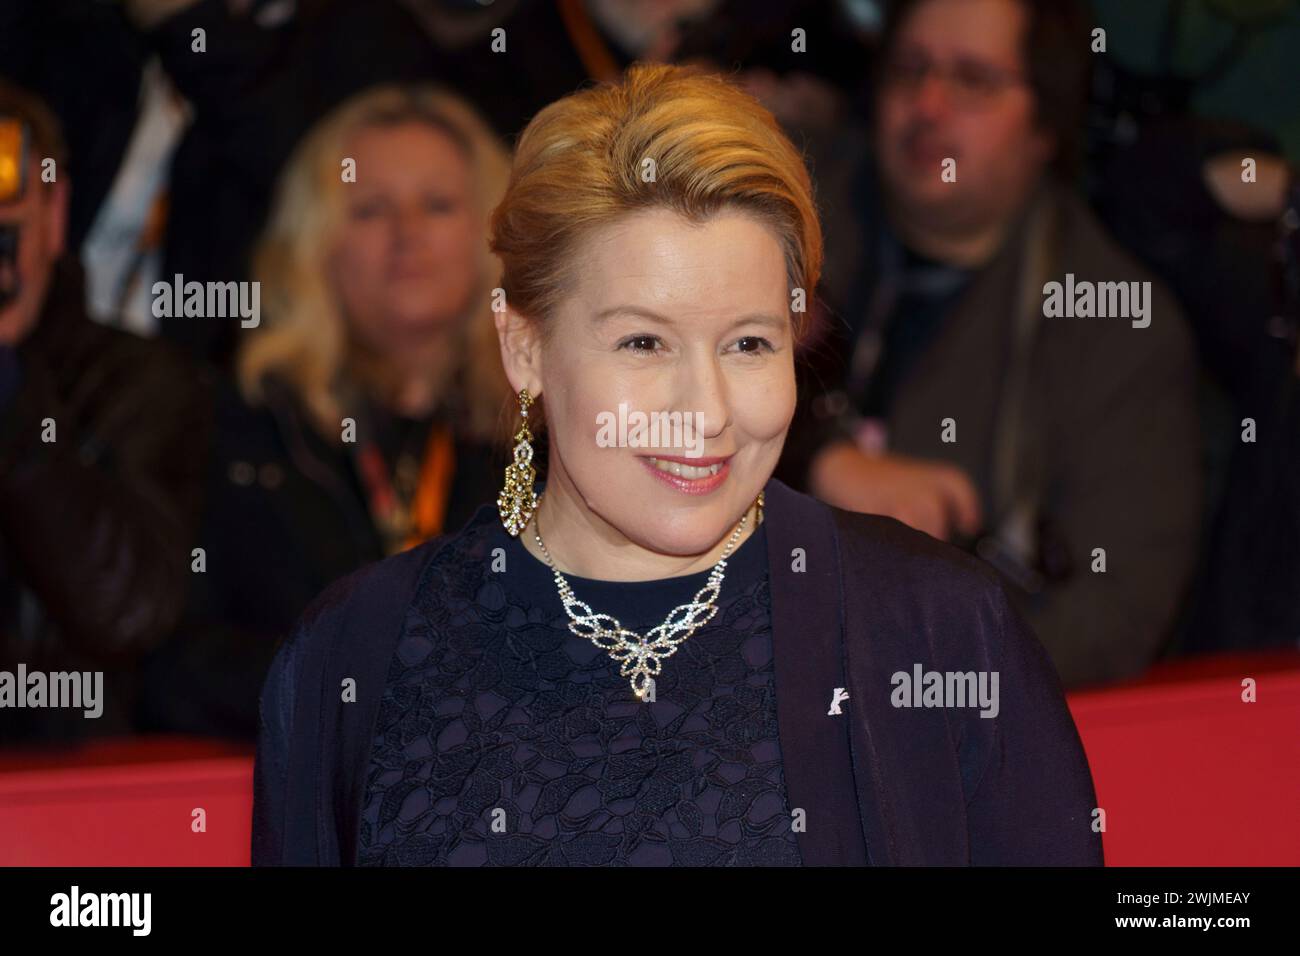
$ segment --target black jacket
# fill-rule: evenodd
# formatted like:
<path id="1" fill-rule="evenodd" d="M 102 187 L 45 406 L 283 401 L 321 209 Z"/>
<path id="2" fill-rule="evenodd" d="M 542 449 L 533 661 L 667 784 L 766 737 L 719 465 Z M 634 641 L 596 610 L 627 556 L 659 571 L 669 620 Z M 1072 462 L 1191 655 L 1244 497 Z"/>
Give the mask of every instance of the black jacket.
<path id="1" fill-rule="evenodd" d="M 104 670 L 105 712 L 99 719 L 84 719 L 79 710 L 12 710 L 0 716 L 0 739 L 55 739 L 128 732 L 136 660 L 169 635 L 183 612 L 201 493 L 201 466 L 210 428 L 208 402 L 191 366 L 168 346 L 96 324 L 86 316 L 80 268 L 68 259 L 58 267 L 39 323 L 9 358 L 18 391 L 0 405 L 0 668 L 8 669 L 21 660 L 32 670 Z M 53 422 L 55 442 L 42 441 L 47 418 Z"/>
<path id="2" fill-rule="evenodd" d="M 1092 826 L 1096 799 L 1087 761 L 1051 662 L 986 565 L 893 520 L 834 510 L 771 479 L 764 490 L 780 742 L 790 806 L 805 810 L 807 825 L 797 838 L 804 865 L 1101 865 L 1102 839 Z M 465 528 L 357 572 L 320 594 L 278 651 L 262 692 L 254 788 L 252 859 L 254 865 L 354 865 L 371 746 L 389 665 L 415 591 L 438 574 L 453 582 L 466 561 L 492 561 L 483 531 L 499 518 L 488 505 Z M 893 707 L 892 676 L 919 666 L 928 672 L 998 672 L 998 714 L 990 719 L 970 707 Z M 448 610 L 475 596 L 454 589 L 445 596 Z M 836 687 L 849 692 L 838 715 L 828 713 Z M 342 679 L 355 679 L 355 702 L 342 703 Z M 797 547 L 806 564 L 791 561 Z"/>
<path id="3" fill-rule="evenodd" d="M 184 732 L 252 740 L 256 733 L 257 696 L 276 644 L 312 599 L 335 580 L 385 555 L 381 536 L 373 525 L 353 463 L 341 448 L 329 444 L 309 424 L 299 404 L 283 386 L 271 382 L 264 405 L 246 404 L 232 384 L 223 385 L 218 394 L 215 439 L 206 460 L 206 491 L 200 542 L 206 553 L 206 572 L 192 577 L 186 617 L 172 639 L 146 662 L 140 725 L 145 730 Z M 456 463 L 444 526 L 460 527 L 481 503 L 494 500 L 507 462 L 503 453 L 462 439 L 455 444 Z"/>

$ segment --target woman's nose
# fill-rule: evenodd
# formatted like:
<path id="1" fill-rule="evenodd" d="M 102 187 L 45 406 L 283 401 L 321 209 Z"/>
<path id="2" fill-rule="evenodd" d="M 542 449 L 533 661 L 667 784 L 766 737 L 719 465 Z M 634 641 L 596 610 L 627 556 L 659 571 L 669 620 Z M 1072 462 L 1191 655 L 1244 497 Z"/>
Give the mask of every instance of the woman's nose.
<path id="1" fill-rule="evenodd" d="M 395 211 L 392 222 L 393 234 L 398 241 L 404 243 L 416 241 L 422 236 L 426 216 L 425 211 L 417 204 L 400 207 Z"/>
<path id="2" fill-rule="evenodd" d="M 689 413 L 704 438 L 714 438 L 730 424 L 730 410 L 726 380 L 716 356 L 699 358 L 691 363 L 685 371 L 686 379 L 683 383 L 681 392 L 685 400 L 684 410 Z"/>

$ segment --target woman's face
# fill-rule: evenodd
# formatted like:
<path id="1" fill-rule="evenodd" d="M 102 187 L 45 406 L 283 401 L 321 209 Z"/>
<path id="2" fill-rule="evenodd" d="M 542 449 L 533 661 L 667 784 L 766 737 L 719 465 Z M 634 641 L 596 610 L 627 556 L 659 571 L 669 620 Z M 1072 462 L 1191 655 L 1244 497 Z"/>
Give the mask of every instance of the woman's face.
<path id="1" fill-rule="evenodd" d="M 378 354 L 397 356 L 466 313 L 476 286 L 485 231 L 472 198 L 472 178 L 464 153 L 446 134 L 423 123 L 413 122 L 397 126 L 365 129 L 350 142 L 348 155 L 356 161 L 356 182 L 344 183 L 344 222 L 332 251 L 331 272 L 351 331 L 360 342 Z"/>
<path id="2" fill-rule="evenodd" d="M 577 253 L 578 268 L 573 292 L 559 305 L 541 349 L 540 379 L 550 440 L 549 483 L 566 482 L 591 513 L 632 542 L 661 554 L 692 555 L 709 550 L 732 529 L 774 471 L 794 411 L 796 398 L 789 294 L 783 250 L 770 227 L 747 215 L 727 210 L 698 226 L 663 208 L 631 215 L 590 235 Z M 620 415 L 634 431 L 633 413 L 680 413 L 682 428 L 663 427 L 653 447 L 618 446 Z M 675 457 L 678 467 L 709 466 L 716 474 L 700 478 L 690 469 L 674 476 L 655 464 Z"/>

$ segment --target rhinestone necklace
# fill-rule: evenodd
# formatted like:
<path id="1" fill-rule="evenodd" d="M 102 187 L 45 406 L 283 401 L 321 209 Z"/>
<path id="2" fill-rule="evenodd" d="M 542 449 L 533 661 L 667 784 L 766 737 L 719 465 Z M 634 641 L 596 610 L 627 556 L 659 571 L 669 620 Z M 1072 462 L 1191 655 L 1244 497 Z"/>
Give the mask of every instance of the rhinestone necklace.
<path id="1" fill-rule="evenodd" d="M 566 612 L 570 618 L 569 629 L 577 636 L 587 638 L 620 663 L 620 676 L 630 678 L 631 688 L 638 699 L 646 703 L 653 680 L 661 671 L 663 660 L 675 653 L 679 645 L 714 616 L 727 561 L 748 519 L 748 508 L 729 540 L 719 560 L 714 566 L 705 586 L 697 592 L 692 601 L 674 608 L 663 622 L 649 631 L 644 637 L 625 627 L 613 616 L 593 612 L 590 606 L 577 598 L 568 582 L 555 565 L 540 535 L 539 521 L 535 522 L 535 539 L 552 571 Z"/>

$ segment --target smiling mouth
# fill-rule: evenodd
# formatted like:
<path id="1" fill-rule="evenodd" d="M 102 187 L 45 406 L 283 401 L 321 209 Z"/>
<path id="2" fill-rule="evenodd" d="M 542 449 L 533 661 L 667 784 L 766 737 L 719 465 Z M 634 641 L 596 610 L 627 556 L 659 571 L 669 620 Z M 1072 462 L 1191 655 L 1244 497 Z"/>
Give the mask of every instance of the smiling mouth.
<path id="1" fill-rule="evenodd" d="M 646 456 L 651 465 L 659 470 L 687 480 L 696 480 L 710 477 L 718 474 L 725 463 L 725 459 L 703 466 L 686 464 L 675 460 L 657 458 L 653 456 Z"/>

